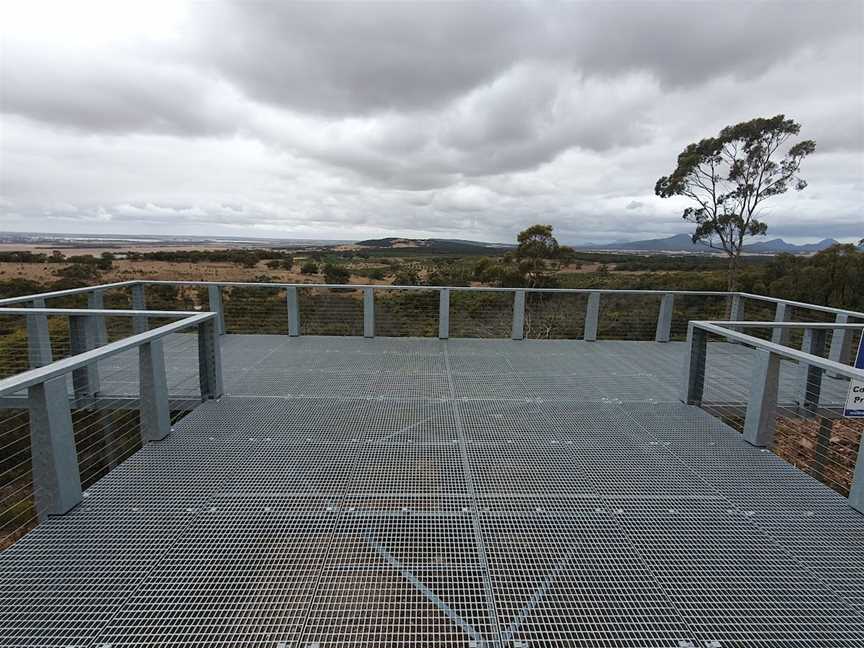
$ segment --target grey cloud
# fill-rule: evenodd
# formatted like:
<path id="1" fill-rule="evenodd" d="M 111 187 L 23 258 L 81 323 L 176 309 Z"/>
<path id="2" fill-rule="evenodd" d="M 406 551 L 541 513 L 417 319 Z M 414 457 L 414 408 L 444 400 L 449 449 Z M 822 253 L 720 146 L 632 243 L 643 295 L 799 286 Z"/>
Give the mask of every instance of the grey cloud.
<path id="1" fill-rule="evenodd" d="M 842 0 L 830 3 L 806 2 L 756 2 L 744 0 L 711 3 L 701 2 L 640 2 L 639 1 L 577 3 L 573 9 L 559 14 L 545 14 L 549 32 L 550 49 L 576 66 L 596 74 L 614 74 L 633 69 L 649 70 L 665 84 L 672 86 L 690 86 L 718 76 L 730 75 L 745 79 L 759 76 L 776 63 L 802 49 L 827 46 L 846 36 L 859 33 L 864 13 L 864 6 L 856 0 Z"/>
<path id="2" fill-rule="evenodd" d="M 585 2 L 565 4 L 503 3 L 289 3 L 285 4 L 235 3 L 217 7 L 201 2 L 196 56 L 217 73 L 226 75 L 253 97 L 294 109 L 333 115 L 436 108 L 500 76 L 521 60 L 563 65 L 592 75 L 615 76 L 634 71 L 648 71 L 669 86 L 698 84 L 716 76 L 732 75 L 747 79 L 758 76 L 777 62 L 803 48 L 826 45 L 860 30 L 863 6 L 854 0 L 843 0 L 827 4 L 795 2 Z"/>
<path id="3" fill-rule="evenodd" d="M 836 223 L 838 233 L 861 221 L 864 186 L 864 89 L 860 51 L 864 5 L 857 3 L 619 3 L 245 3 L 219 4 L 194 2 L 174 41 L 137 38 L 101 46 L 15 30 L 0 56 L 2 129 L 0 141 L 0 227 L 32 228 L 32 221 L 74 223 L 84 231 L 92 227 L 157 228 L 176 223 L 189 234 L 210 227 L 222 233 L 257 227 L 272 233 L 340 238 L 402 232 L 508 240 L 528 222 L 553 222 L 568 242 L 629 238 L 682 232 L 679 203 L 654 199 L 653 182 L 669 170 L 682 146 L 739 120 L 783 112 L 803 122 L 803 135 L 817 140 L 817 153 L 805 163 L 809 189 L 785 202 L 770 220 L 772 236 L 788 225 L 820 237 Z"/>
<path id="4" fill-rule="evenodd" d="M 518 59 L 529 9 L 519 3 L 346 3 L 263 3 L 197 4 L 200 29 L 196 46 L 197 59 L 216 73 L 226 75 L 253 97 L 292 108 L 322 114 L 363 114 L 372 111 L 423 109 L 439 106 L 483 83 L 490 81 Z"/>
<path id="5" fill-rule="evenodd" d="M 170 133 L 194 136 L 228 134 L 237 130 L 239 114 L 237 98 L 229 88 L 213 83 L 195 70 L 177 65 L 124 59 L 114 61 L 101 58 L 77 57 L 64 61 L 42 52 L 19 52 L 13 48 L 7 48 L 7 55 L 0 57 L 0 73 L 3 79 L 2 111 L 84 131 L 125 133 L 134 132 Z"/>

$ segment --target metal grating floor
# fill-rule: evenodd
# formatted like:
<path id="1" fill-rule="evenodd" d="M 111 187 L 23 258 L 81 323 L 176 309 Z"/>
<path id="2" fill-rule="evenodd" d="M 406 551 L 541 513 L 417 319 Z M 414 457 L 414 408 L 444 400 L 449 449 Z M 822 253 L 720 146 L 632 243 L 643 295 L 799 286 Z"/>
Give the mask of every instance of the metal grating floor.
<path id="1" fill-rule="evenodd" d="M 226 397 L 202 405 L 178 423 L 172 436 L 137 453 L 90 489 L 83 505 L 63 518 L 52 519 L 0 555 L 0 646 L 264 646 L 283 648 L 443 646 L 521 648 L 548 646 L 619 648 L 850 647 L 864 646 L 864 518 L 847 507 L 843 498 L 773 455 L 745 445 L 736 434 L 704 411 L 675 402 L 681 346 L 649 343 L 319 338 L 228 336 L 225 340 Z"/>

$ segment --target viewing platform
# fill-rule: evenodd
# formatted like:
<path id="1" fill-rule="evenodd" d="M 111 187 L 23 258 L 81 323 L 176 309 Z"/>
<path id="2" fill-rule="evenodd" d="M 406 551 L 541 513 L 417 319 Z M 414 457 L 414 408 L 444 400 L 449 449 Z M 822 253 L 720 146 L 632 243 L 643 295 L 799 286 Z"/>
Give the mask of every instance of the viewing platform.
<path id="1" fill-rule="evenodd" d="M 5 541 L 0 550 L 0 646 L 267 646 L 285 648 L 444 646 L 526 648 L 545 646 L 619 648 L 859 648 L 864 642 L 864 464 L 859 457 L 864 422 L 842 416 L 851 380 L 864 380 L 864 371 L 852 367 L 864 314 L 737 293 L 649 293 L 645 291 L 478 291 L 462 288 L 404 288 L 392 288 L 131 282 L 0 301 L 7 341 L 22 327 L 20 355 L 0 382 L 0 503 Z"/>

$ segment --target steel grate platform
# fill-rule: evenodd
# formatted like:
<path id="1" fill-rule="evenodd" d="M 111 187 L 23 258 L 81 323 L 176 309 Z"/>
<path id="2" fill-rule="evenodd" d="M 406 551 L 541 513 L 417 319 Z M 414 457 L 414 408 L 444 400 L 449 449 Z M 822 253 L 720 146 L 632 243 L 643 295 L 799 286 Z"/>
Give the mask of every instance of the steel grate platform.
<path id="1" fill-rule="evenodd" d="M 200 406 L 176 424 L 173 435 L 138 452 L 92 487 L 80 508 L 61 518 L 51 519 L 0 555 L 0 646 L 116 647 L 123 646 L 256 646 L 282 648 L 458 646 L 472 648 L 598 647 L 602 648 L 857 647 L 864 645 L 864 517 L 848 508 L 843 498 L 774 455 L 745 445 L 736 433 L 703 411 L 676 402 L 681 345 L 652 343 L 328 338 L 226 335 L 224 365 L 227 396 Z M 168 371 L 182 371 L 184 358 L 173 358 Z"/>

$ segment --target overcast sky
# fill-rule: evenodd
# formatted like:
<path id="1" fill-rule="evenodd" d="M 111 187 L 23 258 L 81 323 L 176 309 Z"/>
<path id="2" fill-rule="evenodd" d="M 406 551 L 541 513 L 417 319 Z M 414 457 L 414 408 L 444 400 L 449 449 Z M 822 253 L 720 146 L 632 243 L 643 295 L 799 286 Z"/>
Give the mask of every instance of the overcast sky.
<path id="1" fill-rule="evenodd" d="M 672 171 L 677 154 L 689 142 L 714 134 L 726 124 L 782 112 L 802 123 L 802 136 L 816 140 L 817 152 L 803 165 L 809 188 L 777 199 L 764 214 L 771 235 L 798 241 L 832 236 L 847 241 L 864 235 L 864 2 L 653 2 L 372 4 L 167 2 L 64 2 L 50 5 L 24 0 L 3 3 L 0 13 L 2 92 L 0 99 L 0 230 L 260 236 L 348 239 L 390 235 L 451 237 L 511 241 L 519 230 L 535 222 L 552 223 L 564 242 L 631 240 L 690 231 L 680 218 L 682 204 L 653 197 L 655 179 Z"/>

